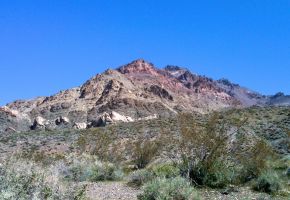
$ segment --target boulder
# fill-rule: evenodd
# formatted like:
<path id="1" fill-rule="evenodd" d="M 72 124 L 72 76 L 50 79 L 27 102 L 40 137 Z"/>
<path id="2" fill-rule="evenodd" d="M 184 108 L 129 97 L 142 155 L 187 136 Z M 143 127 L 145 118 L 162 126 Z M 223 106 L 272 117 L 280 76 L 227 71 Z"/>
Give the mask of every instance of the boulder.
<path id="1" fill-rule="evenodd" d="M 39 116 L 35 118 L 32 126 L 31 127 L 32 130 L 40 130 L 45 129 L 48 124 L 49 124 L 49 121 L 40 116 Z"/>
<path id="2" fill-rule="evenodd" d="M 83 122 L 84 123 L 74 123 L 73 128 L 78 130 L 82 130 L 87 128 L 87 124 Z"/>
<path id="3" fill-rule="evenodd" d="M 89 126 L 90 127 L 95 127 L 106 126 L 106 125 L 115 123 L 120 122 L 134 122 L 135 120 L 128 116 L 125 116 L 118 113 L 114 111 L 110 112 L 112 113 L 106 113 L 106 112 L 100 116 L 98 120 L 92 121 Z"/>
<path id="4" fill-rule="evenodd" d="M 116 112 L 112 111 L 110 115 L 111 120 L 114 122 L 120 121 L 123 122 L 132 122 L 134 121 L 131 117 L 122 115 Z"/>
<path id="5" fill-rule="evenodd" d="M 66 125 L 70 123 L 70 120 L 66 117 L 61 116 L 59 117 L 55 120 L 56 125 L 58 125 L 65 124 Z"/>

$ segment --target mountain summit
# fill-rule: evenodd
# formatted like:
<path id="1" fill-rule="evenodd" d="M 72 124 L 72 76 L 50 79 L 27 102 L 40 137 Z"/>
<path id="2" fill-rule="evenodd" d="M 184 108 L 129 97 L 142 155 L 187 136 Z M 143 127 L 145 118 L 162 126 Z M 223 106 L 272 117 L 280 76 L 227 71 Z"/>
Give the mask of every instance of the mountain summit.
<path id="1" fill-rule="evenodd" d="M 153 119 L 157 117 L 166 117 L 175 115 L 181 112 L 190 112 L 207 113 L 211 111 L 232 108 L 246 107 L 255 105 L 259 106 L 278 105 L 290 105 L 290 97 L 283 94 L 272 96 L 265 96 L 232 83 L 226 79 L 222 79 L 217 81 L 207 77 L 194 74 L 185 68 L 170 65 L 162 69 L 157 68 L 152 64 L 142 59 L 138 59 L 128 64 L 122 66 L 114 70 L 108 70 L 101 74 L 98 74 L 79 87 L 66 90 L 58 93 L 49 97 L 41 97 L 28 101 L 16 101 L 0 108 L 0 132 L 6 132 L 25 131 L 39 129 L 48 129 L 75 128 L 80 129 L 92 127 L 101 126 L 118 121 L 128 122 L 132 121 Z"/>
<path id="2" fill-rule="evenodd" d="M 142 59 L 138 59 L 126 65 L 122 66 L 117 69 L 120 73 L 125 74 L 129 73 L 130 74 L 135 73 L 148 74 L 152 74 L 156 75 L 158 73 L 156 69 L 153 65 L 154 64 L 149 63 Z"/>

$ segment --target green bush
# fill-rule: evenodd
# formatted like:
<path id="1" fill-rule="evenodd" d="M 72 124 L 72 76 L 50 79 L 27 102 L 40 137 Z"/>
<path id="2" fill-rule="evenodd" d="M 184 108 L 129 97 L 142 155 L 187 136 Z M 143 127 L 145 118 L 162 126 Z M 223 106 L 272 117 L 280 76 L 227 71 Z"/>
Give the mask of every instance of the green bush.
<path id="1" fill-rule="evenodd" d="M 160 178 L 156 179 L 149 183 L 144 186 L 143 190 L 143 194 L 139 195 L 138 198 L 140 200 L 196 200 L 200 199 L 194 189 L 186 179 L 179 177 L 175 178 L 171 178 L 171 179 Z"/>
<path id="2" fill-rule="evenodd" d="M 234 173 L 226 166 L 221 163 L 215 163 L 209 168 L 207 168 L 203 165 L 199 165 L 192 168 L 189 172 L 189 177 L 193 184 L 199 186 L 203 186 L 205 185 L 214 188 L 223 188 L 225 187 L 232 182 L 233 176 Z M 183 175 L 186 171 L 182 170 L 181 171 Z M 181 169 L 184 169 L 183 165 L 182 167 L 181 165 Z"/>
<path id="3" fill-rule="evenodd" d="M 257 191 L 264 192 L 270 194 L 274 194 L 278 192 L 281 188 L 281 182 L 279 177 L 276 172 L 270 171 L 266 171 L 262 173 L 255 181 L 253 185 L 253 189 Z"/>
<path id="4" fill-rule="evenodd" d="M 223 188 L 232 183 L 233 181 L 234 170 L 226 166 L 221 163 L 215 163 L 211 169 L 207 171 L 204 181 L 205 181 L 205 185 L 206 185 L 213 188 Z"/>
<path id="5" fill-rule="evenodd" d="M 123 176 L 123 174 L 122 170 L 118 168 L 114 165 L 110 163 L 95 163 L 90 169 L 89 180 L 94 182 L 103 181 L 108 181 L 121 180 Z"/>
<path id="6" fill-rule="evenodd" d="M 177 167 L 171 164 L 163 164 L 155 166 L 152 169 L 153 172 L 155 176 L 162 178 L 172 178 L 176 177 L 180 175 L 180 169 Z"/>
<path id="7" fill-rule="evenodd" d="M 67 180 L 71 180 L 76 182 L 91 181 L 95 182 L 102 181 L 111 181 L 118 180 L 122 179 L 123 175 L 123 173 L 121 169 L 117 167 L 113 164 L 108 162 L 102 162 L 98 161 L 96 157 L 87 155 L 83 155 L 82 157 L 78 158 L 74 158 L 71 164 L 70 166 L 69 164 L 68 170 L 63 173 L 65 173 L 65 177 Z"/>
<path id="8" fill-rule="evenodd" d="M 150 181 L 154 179 L 154 174 L 150 171 L 146 169 L 141 169 L 143 170 L 138 170 L 134 172 L 129 176 L 127 184 L 132 187 L 139 187 Z"/>
<path id="9" fill-rule="evenodd" d="M 275 155 L 272 148 L 267 142 L 262 139 L 253 138 L 252 141 L 253 139 L 252 145 L 247 145 L 246 144 L 250 142 L 244 142 L 238 145 L 241 145 L 239 146 L 246 145 L 243 147 L 247 149 L 246 151 L 240 148 L 239 152 L 235 156 L 237 160 L 243 168 L 239 171 L 240 176 L 239 177 L 240 184 L 241 183 L 245 183 L 258 178 L 264 170 L 265 171 L 269 169 L 269 168 L 273 168 L 269 162 L 269 161 L 273 162 L 277 162 L 274 160 L 276 160 Z"/>

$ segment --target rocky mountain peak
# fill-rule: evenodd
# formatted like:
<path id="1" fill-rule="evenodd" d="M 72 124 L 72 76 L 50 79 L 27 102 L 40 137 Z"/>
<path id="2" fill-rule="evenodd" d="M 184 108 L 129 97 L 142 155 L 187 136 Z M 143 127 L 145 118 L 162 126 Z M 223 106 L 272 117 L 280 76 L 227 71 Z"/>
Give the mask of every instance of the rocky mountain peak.
<path id="1" fill-rule="evenodd" d="M 141 73 L 144 74 L 152 74 L 156 75 L 158 73 L 157 70 L 152 63 L 146 62 L 146 61 L 142 59 L 138 59 L 126 65 L 119 67 L 121 68 L 116 69 L 123 74 Z"/>

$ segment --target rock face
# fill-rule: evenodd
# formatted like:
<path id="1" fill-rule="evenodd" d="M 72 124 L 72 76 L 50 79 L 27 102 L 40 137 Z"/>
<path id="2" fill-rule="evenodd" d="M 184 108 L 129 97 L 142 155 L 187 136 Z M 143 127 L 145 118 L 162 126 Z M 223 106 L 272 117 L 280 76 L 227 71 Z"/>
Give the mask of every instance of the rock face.
<path id="1" fill-rule="evenodd" d="M 163 69 L 157 69 L 154 65 L 141 59 L 120 67 L 115 70 L 108 70 L 101 74 L 95 76 L 79 87 L 59 92 L 59 93 L 49 97 L 42 97 L 27 101 L 15 101 L 0 109 L 0 133 L 8 130 L 23 131 L 43 129 L 68 128 L 82 129 L 93 126 L 97 126 L 120 122 L 128 122 L 140 119 L 143 120 L 152 119 L 156 116 L 161 117 L 166 117 L 174 115 L 180 112 L 192 112 L 207 113 L 211 111 L 234 107 L 244 107 L 256 105 L 262 106 L 269 105 L 290 105 L 290 97 L 283 94 L 278 94 L 274 96 L 264 96 L 233 83 L 225 79 L 216 81 L 212 79 L 192 73 L 187 69 L 176 66 L 168 66 Z"/>

